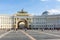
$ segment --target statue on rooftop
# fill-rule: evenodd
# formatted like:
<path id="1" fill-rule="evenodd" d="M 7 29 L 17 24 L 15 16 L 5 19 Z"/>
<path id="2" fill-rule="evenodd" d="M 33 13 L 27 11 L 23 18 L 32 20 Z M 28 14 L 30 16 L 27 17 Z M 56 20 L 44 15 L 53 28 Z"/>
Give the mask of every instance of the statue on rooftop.
<path id="1" fill-rule="evenodd" d="M 20 13 L 27 13 L 27 12 L 23 10 L 25 9 L 20 9 L 22 10 L 17 12 Z"/>

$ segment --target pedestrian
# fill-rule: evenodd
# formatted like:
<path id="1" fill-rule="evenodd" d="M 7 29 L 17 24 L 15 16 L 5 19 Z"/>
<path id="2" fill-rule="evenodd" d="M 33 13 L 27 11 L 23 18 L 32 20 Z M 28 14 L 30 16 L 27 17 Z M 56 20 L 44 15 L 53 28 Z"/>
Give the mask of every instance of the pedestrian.
<path id="1" fill-rule="evenodd" d="M 27 28 L 25 26 L 25 31 L 27 31 Z"/>

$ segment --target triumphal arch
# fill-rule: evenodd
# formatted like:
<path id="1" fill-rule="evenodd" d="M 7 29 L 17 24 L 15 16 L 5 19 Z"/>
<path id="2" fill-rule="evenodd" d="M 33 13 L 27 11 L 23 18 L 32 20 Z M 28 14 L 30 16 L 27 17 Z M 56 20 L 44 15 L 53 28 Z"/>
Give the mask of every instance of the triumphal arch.
<path id="1" fill-rule="evenodd" d="M 30 23 L 32 22 L 32 18 L 30 14 L 27 13 L 29 12 L 27 12 L 22 9 L 23 10 L 19 11 L 15 14 L 14 15 L 14 23 L 13 28 L 21 29 L 25 28 L 29 28 Z"/>

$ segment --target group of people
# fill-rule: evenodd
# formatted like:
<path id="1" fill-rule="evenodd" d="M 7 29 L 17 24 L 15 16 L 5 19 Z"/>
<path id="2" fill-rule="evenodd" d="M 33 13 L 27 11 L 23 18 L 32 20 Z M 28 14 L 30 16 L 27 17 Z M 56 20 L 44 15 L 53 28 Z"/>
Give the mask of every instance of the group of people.
<path id="1" fill-rule="evenodd" d="M 25 29 L 23 30 L 27 31 L 27 28 L 25 27 L 23 28 L 19 28 L 19 29 Z M 18 29 L 18 28 L 15 28 L 14 29 L 16 32 Z"/>

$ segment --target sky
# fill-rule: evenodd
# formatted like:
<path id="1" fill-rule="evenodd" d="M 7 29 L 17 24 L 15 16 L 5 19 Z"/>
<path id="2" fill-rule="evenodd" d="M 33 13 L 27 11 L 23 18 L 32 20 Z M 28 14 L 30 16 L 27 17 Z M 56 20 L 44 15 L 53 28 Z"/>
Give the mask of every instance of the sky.
<path id="1" fill-rule="evenodd" d="M 25 12 L 26 10 L 29 14 L 38 15 L 42 14 L 44 11 L 49 11 L 50 13 L 51 14 L 55 14 L 53 13 L 58 14 L 60 14 L 60 0 L 0 0 L 0 14 L 14 14 L 18 12 L 19 11 L 21 11 L 21 9 L 24 9 Z"/>

